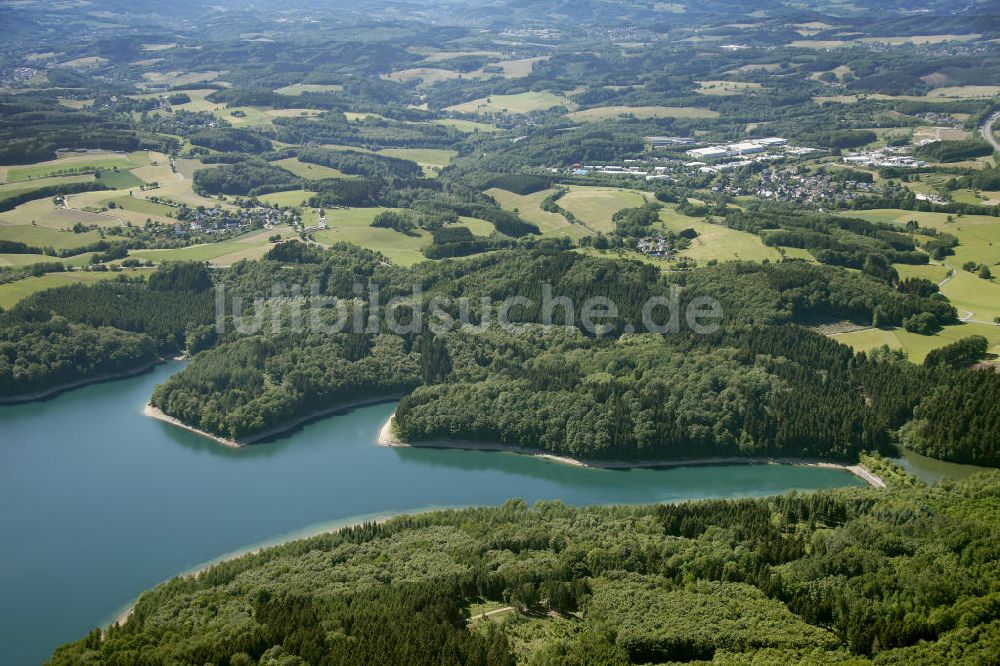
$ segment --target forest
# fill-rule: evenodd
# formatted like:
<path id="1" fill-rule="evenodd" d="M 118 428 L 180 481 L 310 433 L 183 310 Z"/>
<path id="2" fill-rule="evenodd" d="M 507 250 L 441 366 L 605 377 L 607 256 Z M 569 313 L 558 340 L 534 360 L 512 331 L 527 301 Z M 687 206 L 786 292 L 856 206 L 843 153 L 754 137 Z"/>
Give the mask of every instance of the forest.
<path id="1" fill-rule="evenodd" d="M 891 481 L 889 489 L 847 489 L 755 499 L 717 500 L 664 505 L 573 508 L 551 500 L 532 505 L 513 499 L 498 507 L 431 512 L 349 527 L 220 563 L 195 576 L 179 577 L 143 594 L 125 625 L 95 631 L 55 651 L 51 664 L 205 663 L 244 665 L 261 663 L 564 664 L 589 663 L 619 664 L 703 660 L 725 663 L 992 663 L 1000 643 L 1000 614 L 996 590 L 996 537 L 1000 476 L 996 472 L 928 487 L 883 461 L 867 460 Z M 473 617 L 483 607 L 510 609 L 491 618 Z"/>
<path id="2" fill-rule="evenodd" d="M 627 325 L 642 326 L 643 303 L 670 290 L 648 265 L 600 259 L 558 250 L 502 251 L 485 257 L 400 268 L 387 265 L 374 253 L 345 245 L 326 250 L 284 242 L 261 261 L 241 263 L 221 276 L 228 298 L 240 297 L 246 303 L 271 294 L 275 285 L 299 283 L 304 294 L 314 285 L 321 296 L 346 299 L 341 322 L 379 320 L 385 313 L 353 300 L 356 285 L 378 285 L 382 298 L 409 297 L 411 284 L 423 284 L 423 300 L 448 299 L 435 316 L 459 322 L 458 297 L 470 298 L 469 321 L 485 330 L 457 330 L 439 335 L 358 332 L 317 335 L 315 331 L 269 332 L 264 323 L 295 316 L 279 302 L 244 311 L 217 343 L 154 392 L 153 405 L 191 425 L 225 437 L 245 438 L 359 397 L 407 394 L 397 411 L 396 433 L 408 441 L 460 438 L 595 458 L 685 458 L 709 456 L 804 455 L 855 460 L 862 451 L 892 451 L 902 426 L 916 449 L 945 459 L 997 464 L 1000 444 L 994 428 L 1000 385 L 969 366 L 982 355 L 981 342 L 971 339 L 943 350 L 920 367 L 887 353 L 860 354 L 816 332 L 790 324 L 826 316 L 901 322 L 908 317 L 954 318 L 954 308 L 910 283 L 904 292 L 875 279 L 799 262 L 772 265 L 731 263 L 688 273 L 679 304 L 704 295 L 720 300 L 725 314 L 722 331 L 712 336 L 624 334 Z M 579 300 L 593 294 L 594 283 L 619 306 L 620 318 L 603 336 L 584 336 L 582 324 L 557 308 L 550 314 L 553 326 L 540 326 L 546 315 L 539 285 L 547 283 L 555 293 Z M 477 303 L 482 296 L 530 298 L 535 303 L 510 310 L 511 322 L 527 324 L 510 331 L 490 324 L 494 315 Z M 971 383 L 976 386 L 978 419 L 969 421 L 967 409 L 950 409 L 949 395 L 962 396 Z M 321 307 L 303 315 L 327 327 L 335 325 L 335 309 Z M 413 309 L 406 307 L 400 321 L 407 325 Z"/>

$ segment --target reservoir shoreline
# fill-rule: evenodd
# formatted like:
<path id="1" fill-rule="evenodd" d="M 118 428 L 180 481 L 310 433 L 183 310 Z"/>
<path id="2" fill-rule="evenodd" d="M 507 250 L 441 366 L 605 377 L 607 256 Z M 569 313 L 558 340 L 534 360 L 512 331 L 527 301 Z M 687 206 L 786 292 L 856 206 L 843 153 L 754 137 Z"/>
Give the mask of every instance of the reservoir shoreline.
<path id="1" fill-rule="evenodd" d="M 271 548 L 279 547 L 292 542 L 335 533 L 346 528 L 357 527 L 370 523 L 381 525 L 396 517 L 406 515 L 416 515 L 440 509 L 432 508 L 431 509 L 377 514 L 372 516 L 357 517 L 316 526 L 255 545 L 226 554 L 163 581 L 154 587 L 179 578 L 196 577 L 215 566 L 236 560 L 243 557 L 256 555 Z M 114 619 L 105 626 L 122 626 L 134 612 L 139 599 L 137 596 L 125 609 L 116 614 Z"/>
<path id="2" fill-rule="evenodd" d="M 134 377 L 148 372 L 158 365 L 165 362 L 163 358 L 156 358 L 148 362 L 114 373 L 106 373 L 61 384 L 35 392 L 20 394 L 12 396 L 0 397 L 0 405 L 17 405 L 54 398 L 67 391 L 95 384 Z"/>
<path id="3" fill-rule="evenodd" d="M 406 394 L 395 393 L 356 399 L 316 410 L 291 421 L 277 425 L 261 432 L 237 439 L 222 437 L 189 425 L 174 417 L 168 415 L 151 404 L 146 404 L 143 410 L 143 415 L 196 434 L 228 448 L 239 449 L 255 443 L 272 439 L 289 433 L 316 420 L 362 407 L 375 405 L 398 400 Z"/>
<path id="4" fill-rule="evenodd" d="M 873 488 L 886 488 L 885 481 L 860 464 L 851 465 L 819 459 L 791 457 L 740 457 L 734 456 L 671 460 L 602 460 L 582 459 L 555 454 L 539 449 L 520 448 L 503 444 L 459 439 L 437 439 L 424 442 L 406 442 L 396 437 L 392 429 L 395 413 L 382 425 L 376 442 L 381 446 L 400 448 L 458 449 L 465 450 L 507 452 L 530 456 L 577 467 L 617 470 L 640 469 L 668 469 L 672 468 L 729 465 L 750 465 L 773 464 L 834 469 L 838 469 L 851 473 Z"/>

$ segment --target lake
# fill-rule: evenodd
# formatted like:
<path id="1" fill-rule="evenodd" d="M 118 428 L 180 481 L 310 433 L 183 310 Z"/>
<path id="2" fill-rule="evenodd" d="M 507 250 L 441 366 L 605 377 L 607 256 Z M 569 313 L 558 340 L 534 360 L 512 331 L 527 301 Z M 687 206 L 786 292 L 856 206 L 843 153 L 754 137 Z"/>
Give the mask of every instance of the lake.
<path id="1" fill-rule="evenodd" d="M 500 503 L 514 496 L 525 500 L 558 499 L 570 504 L 667 502 L 695 498 L 753 496 L 861 484 L 854 476 L 840 470 L 772 465 L 741 465 L 622 471 L 581 468 L 510 453 L 383 447 L 374 445 L 379 429 L 394 410 L 395 402 L 366 407 L 314 423 L 278 441 L 234 451 L 141 414 L 153 387 L 183 366 L 172 362 L 138 377 L 84 387 L 47 401 L 0 408 L 0 637 L 6 665 L 38 664 L 56 647 L 110 621 L 143 590 L 221 556 L 356 520 L 430 508 Z"/>

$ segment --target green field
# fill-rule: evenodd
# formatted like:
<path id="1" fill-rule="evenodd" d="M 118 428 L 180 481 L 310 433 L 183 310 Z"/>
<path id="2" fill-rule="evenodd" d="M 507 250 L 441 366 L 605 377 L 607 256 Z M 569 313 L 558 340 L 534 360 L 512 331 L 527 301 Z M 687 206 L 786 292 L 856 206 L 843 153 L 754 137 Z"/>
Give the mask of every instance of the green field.
<path id="1" fill-rule="evenodd" d="M 299 83 L 280 88 L 274 91 L 275 93 L 288 96 L 300 96 L 306 93 L 337 92 L 343 90 L 343 85 L 309 84 Z"/>
<path id="2" fill-rule="evenodd" d="M 1000 317 L 1000 285 L 995 281 L 984 280 L 973 274 L 962 270 L 957 270 L 953 278 L 949 280 L 941 287 L 941 291 L 958 310 L 960 318 L 970 318 L 977 321 L 992 322 L 996 317 Z"/>
<path id="3" fill-rule="evenodd" d="M 167 261 L 207 261 L 215 265 L 226 266 L 242 259 L 256 259 L 262 257 L 272 244 L 268 239 L 274 235 L 281 235 L 287 239 L 291 234 L 290 227 L 277 227 L 273 229 L 250 232 L 236 238 L 216 243 L 205 243 L 177 249 L 148 249 L 131 251 L 130 256 L 161 263 Z"/>
<path id="4" fill-rule="evenodd" d="M 892 209 L 878 209 L 869 211 L 851 211 L 850 216 L 882 222 L 887 222 L 902 225 L 909 220 L 915 220 L 922 226 L 934 228 L 957 237 L 960 243 L 959 247 L 955 248 L 955 254 L 946 258 L 944 263 L 951 267 L 959 267 L 967 261 L 994 266 L 1000 263 L 1000 218 L 991 216 L 977 215 L 952 216 L 954 222 L 947 222 L 948 215 L 944 213 L 921 212 Z"/>
<path id="5" fill-rule="evenodd" d="M 736 260 L 751 261 L 761 261 L 765 259 L 775 262 L 782 260 L 778 249 L 764 245 L 759 236 L 729 228 L 722 225 L 709 223 L 702 218 L 689 217 L 677 213 L 674 206 L 667 206 L 661 212 L 661 217 L 667 229 L 677 232 L 689 228 L 694 229 L 699 235 L 691 241 L 690 247 L 680 252 L 680 256 L 689 258 L 701 265 L 713 259 L 720 262 Z"/>
<path id="6" fill-rule="evenodd" d="M 378 214 L 387 210 L 399 211 L 401 209 L 373 208 L 354 208 L 352 209 L 337 209 L 327 211 L 327 221 L 329 229 L 315 233 L 315 238 L 318 242 L 329 245 L 339 242 L 346 242 L 380 252 L 397 265 L 407 266 L 427 260 L 420 250 L 431 243 L 430 234 L 423 230 L 416 230 L 411 236 L 389 229 L 370 227 L 371 222 Z M 494 231 L 493 226 L 482 220 L 462 217 L 460 225 L 470 228 L 474 234 L 487 236 Z M 314 211 L 307 211 L 305 215 L 306 223 L 310 224 L 315 215 Z"/>
<path id="7" fill-rule="evenodd" d="M 938 264 L 915 265 L 901 264 L 893 264 L 901 280 L 912 278 L 922 278 L 938 284 L 947 277 L 950 271 L 948 267 Z"/>
<path id="8" fill-rule="evenodd" d="M 90 231 L 82 233 L 75 233 L 71 231 L 62 231 L 40 226 L 23 225 L 25 226 L 0 226 L 0 240 L 5 240 L 25 243 L 30 246 L 41 247 L 50 247 L 56 250 L 68 249 L 91 244 L 101 240 L 100 234 L 94 231 Z"/>
<path id="9" fill-rule="evenodd" d="M 0 226 L 19 226 L 37 224 L 37 225 L 56 229 L 70 229 L 78 223 L 87 225 L 110 226 L 120 226 L 120 222 L 111 217 L 104 215 L 76 209 L 56 207 L 50 199 L 39 199 L 23 204 L 13 210 L 0 213 Z"/>
<path id="10" fill-rule="evenodd" d="M 528 92 L 511 95 L 494 95 L 489 97 L 481 98 L 447 108 L 445 111 L 458 113 L 489 114 L 499 113 L 524 114 L 562 106 L 572 110 L 577 106 L 565 97 L 549 92 Z"/>
<path id="11" fill-rule="evenodd" d="M 972 335 L 982 335 L 989 341 L 992 353 L 1000 353 L 1000 326 L 968 323 L 946 327 L 934 335 L 926 336 L 907 332 L 901 328 L 889 329 L 869 329 L 833 335 L 833 339 L 850 346 L 857 351 L 869 351 L 887 344 L 890 348 L 904 350 L 911 362 L 922 363 L 927 354 L 934 349 L 947 345 Z"/>
<path id="12" fill-rule="evenodd" d="M 420 67 L 395 71 L 383 77 L 387 79 L 399 83 L 408 84 L 419 80 L 418 87 L 428 87 L 440 82 L 459 78 L 463 78 L 461 74 L 455 71 L 437 68 Z"/>
<path id="13" fill-rule="evenodd" d="M 296 157 L 292 157 L 272 162 L 272 164 L 288 171 L 301 178 L 312 180 L 317 180 L 339 178 L 351 178 L 337 169 L 321 165 L 302 162 Z"/>
<path id="14" fill-rule="evenodd" d="M 622 209 L 642 206 L 646 201 L 646 197 L 641 192 L 616 188 L 602 187 L 573 186 L 567 194 L 559 200 L 559 205 L 572 214 L 583 224 L 592 230 L 605 233 L 613 231 L 612 215 Z"/>
<path id="15" fill-rule="evenodd" d="M 299 189 L 272 193 L 257 197 L 262 201 L 271 205 L 281 207 L 294 207 L 302 205 L 316 193 L 306 190 Z"/>
<path id="16" fill-rule="evenodd" d="M 6 169 L 6 182 L 12 183 L 60 175 L 70 175 L 97 170 L 109 171 L 117 167 L 121 172 L 144 165 L 143 161 L 134 158 L 145 153 L 134 153 L 130 155 L 106 153 L 96 153 L 94 154 L 69 154 L 58 159 L 25 166 L 13 166 Z"/>
<path id="17" fill-rule="evenodd" d="M 92 174 L 85 174 L 83 175 L 49 177 L 17 182 L 0 184 L 0 201 L 43 187 L 75 183 L 92 182 L 94 179 Z"/>
<path id="18" fill-rule="evenodd" d="M 120 171 L 107 171 L 101 172 L 100 177 L 96 180 L 109 188 L 115 190 L 122 190 L 141 187 L 146 184 L 145 182 L 130 172 L 118 170 Z"/>
<path id="19" fill-rule="evenodd" d="M 699 85 L 698 93 L 708 95 L 736 95 L 758 90 L 762 87 L 760 83 L 722 80 L 703 80 L 697 82 Z"/>
<path id="20" fill-rule="evenodd" d="M 421 167 L 432 168 L 442 168 L 448 165 L 451 161 L 458 153 L 454 150 L 438 149 L 416 148 L 389 148 L 389 149 L 378 150 L 378 154 L 412 161 L 418 163 Z"/>
<path id="21" fill-rule="evenodd" d="M 538 226 L 543 235 L 556 237 L 567 236 L 574 239 L 578 239 L 594 232 L 578 224 L 571 224 L 561 214 L 544 211 L 540 209 L 540 203 L 547 197 L 556 191 L 555 189 L 545 190 L 527 195 L 520 195 L 501 189 L 493 188 L 486 191 L 488 195 L 492 196 L 503 209 L 517 211 L 523 219 Z"/>
<path id="22" fill-rule="evenodd" d="M 48 274 L 38 277 L 31 277 L 11 283 L 0 285 L 0 307 L 9 308 L 28 296 L 42 290 L 74 284 L 85 284 L 114 278 L 123 273 L 133 276 L 148 274 L 149 269 L 124 269 L 120 272 L 106 271 L 97 272 L 81 271 Z"/>
<path id="23" fill-rule="evenodd" d="M 496 132 L 500 129 L 491 124 L 466 120 L 446 118 L 444 119 L 437 119 L 430 122 L 444 126 L 449 126 L 466 133 L 485 132 Z"/>
<path id="24" fill-rule="evenodd" d="M 617 118 L 621 116 L 628 115 L 638 118 L 715 118 L 719 116 L 718 112 L 712 110 L 693 107 L 676 107 L 654 106 L 635 107 L 617 106 L 607 106 L 572 112 L 567 117 L 572 120 L 582 122 L 595 122 L 603 120 Z"/>

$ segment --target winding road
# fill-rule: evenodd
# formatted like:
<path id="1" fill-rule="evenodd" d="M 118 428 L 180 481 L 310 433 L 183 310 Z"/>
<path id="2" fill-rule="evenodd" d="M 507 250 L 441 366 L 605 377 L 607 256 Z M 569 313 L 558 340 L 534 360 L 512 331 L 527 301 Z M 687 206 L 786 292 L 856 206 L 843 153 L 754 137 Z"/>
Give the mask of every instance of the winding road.
<path id="1" fill-rule="evenodd" d="M 992 130 L 993 125 L 1000 119 L 1000 112 L 998 112 L 989 117 L 981 127 L 980 130 L 982 137 L 993 146 L 995 152 L 1000 152 L 1000 144 L 994 136 Z"/>

